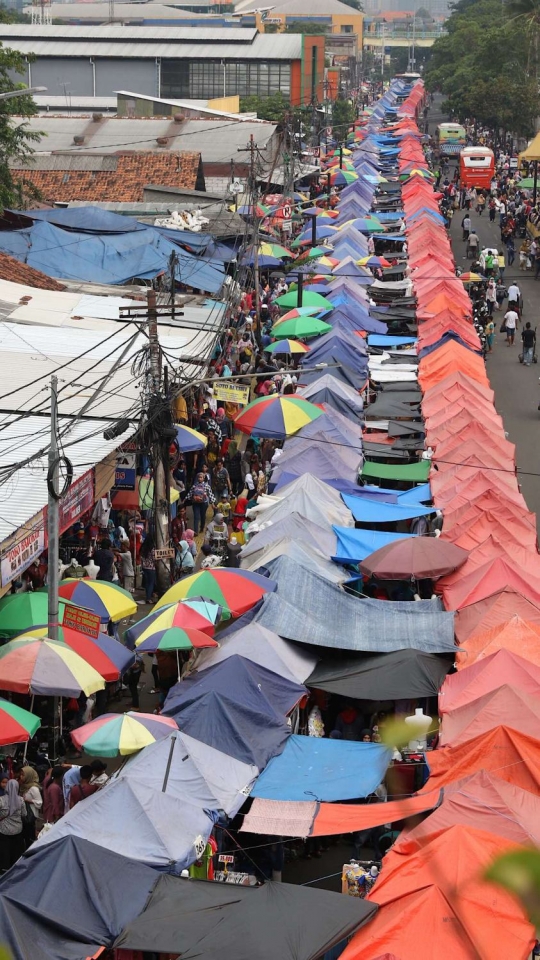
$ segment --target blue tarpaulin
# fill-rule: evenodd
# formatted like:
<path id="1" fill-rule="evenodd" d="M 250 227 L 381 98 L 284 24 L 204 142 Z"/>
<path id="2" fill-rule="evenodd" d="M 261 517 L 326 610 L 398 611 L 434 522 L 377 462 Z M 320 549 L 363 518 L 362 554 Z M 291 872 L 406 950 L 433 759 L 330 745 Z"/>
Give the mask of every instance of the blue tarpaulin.
<path id="1" fill-rule="evenodd" d="M 251 796 L 259 798 L 287 801 L 300 801 L 313 800 L 329 802 L 366 797 L 376 789 L 382 781 L 391 758 L 391 749 L 379 744 L 291 735 L 282 753 L 271 761 L 255 783 Z"/>
<path id="2" fill-rule="evenodd" d="M 195 673 L 175 685 L 170 692 L 167 702 L 167 714 L 173 715 L 171 708 L 174 704 L 175 710 L 181 710 L 196 702 L 207 693 L 215 692 L 226 696 L 256 712 L 286 716 L 306 693 L 306 689 L 302 686 L 291 682 L 240 656 L 235 656 L 200 673 Z"/>
<path id="3" fill-rule="evenodd" d="M 408 490 L 402 491 L 396 491 L 398 496 L 398 504 L 413 504 L 426 503 L 432 501 L 433 497 L 429 483 L 423 483 L 425 484 L 420 484 Z"/>
<path id="4" fill-rule="evenodd" d="M 177 684 L 170 692 L 166 701 L 163 713 L 174 717 L 183 733 L 245 763 L 262 769 L 271 757 L 279 753 L 291 731 L 285 720 L 269 707 L 257 710 L 238 702 L 224 693 L 210 692 L 186 707 L 176 703 Z"/>
<path id="5" fill-rule="evenodd" d="M 75 806 L 42 837 L 36 841 L 38 847 L 48 846 L 61 837 L 74 836 L 91 841 L 106 850 L 125 855 L 163 872 L 179 874 L 197 858 L 195 843 L 198 837 L 207 839 L 214 825 L 214 818 L 204 810 L 184 800 L 180 808 L 178 799 L 146 785 L 144 779 L 130 780 L 120 778 Z"/>
<path id="6" fill-rule="evenodd" d="M 140 223 L 132 217 L 124 216 L 96 206 L 89 205 L 80 207 L 17 211 L 6 211 L 15 215 L 28 218 L 34 221 L 45 221 L 68 230 L 73 230 L 85 233 L 124 233 L 146 230 L 148 225 Z"/>
<path id="7" fill-rule="evenodd" d="M 208 263 L 204 257 L 199 258 L 182 250 L 151 228 L 116 234 L 107 233 L 97 234 L 68 231 L 45 221 L 41 221 L 24 230 L 0 231 L 0 250 L 52 277 L 115 285 L 129 283 L 133 278 L 152 279 L 168 269 L 168 260 L 173 251 L 178 257 L 177 276 L 182 284 L 213 294 L 219 293 L 225 276 L 221 261 Z"/>
<path id="8" fill-rule="evenodd" d="M 454 613 L 444 611 L 440 600 L 389 602 L 355 597 L 287 557 L 281 557 L 272 565 L 272 576 L 278 583 L 277 592 L 265 596 L 253 620 L 287 639 L 332 648 L 384 653 L 411 647 L 427 653 L 454 652 Z"/>
<path id="9" fill-rule="evenodd" d="M 401 534 L 390 532 L 381 532 L 373 530 L 364 530 L 334 526 L 333 529 L 337 537 L 336 552 L 332 559 L 339 563 L 359 563 L 376 550 L 394 541 L 409 538 L 412 534 Z"/>
<path id="10" fill-rule="evenodd" d="M 433 507 L 424 507 L 418 504 L 376 502 L 365 498 L 342 494 L 343 500 L 357 522 L 378 524 L 412 519 L 435 512 Z"/>
<path id="11" fill-rule="evenodd" d="M 67 836 L 45 847 L 32 847 L 0 882 L 0 941 L 15 960 L 78 960 L 94 954 L 99 945 L 110 946 L 126 925 L 140 915 L 160 875 L 149 867 L 83 839 Z"/>
<path id="12" fill-rule="evenodd" d="M 373 334 L 368 335 L 368 346 L 386 349 L 390 349 L 405 346 L 409 346 L 414 344 L 418 341 L 413 337 L 388 336 Z"/>

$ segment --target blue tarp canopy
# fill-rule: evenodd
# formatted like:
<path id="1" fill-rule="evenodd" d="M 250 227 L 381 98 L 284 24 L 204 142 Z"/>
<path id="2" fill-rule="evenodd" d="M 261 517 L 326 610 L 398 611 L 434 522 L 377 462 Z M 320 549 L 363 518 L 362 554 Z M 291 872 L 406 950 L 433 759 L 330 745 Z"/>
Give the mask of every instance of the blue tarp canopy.
<path id="1" fill-rule="evenodd" d="M 368 337 L 368 346 L 389 349 L 405 346 L 409 346 L 414 344 L 417 342 L 416 338 L 412 337 L 387 336 L 383 335 L 370 334 Z"/>
<path id="2" fill-rule="evenodd" d="M 363 400 L 357 391 L 333 377 L 331 367 L 324 376 L 300 389 L 299 394 L 306 399 L 315 404 L 325 404 L 332 408 L 354 423 L 363 420 Z"/>
<path id="3" fill-rule="evenodd" d="M 382 653 L 412 647 L 427 653 L 454 652 L 454 614 L 443 610 L 440 600 L 389 602 L 355 597 L 287 557 L 281 557 L 272 564 L 272 575 L 278 584 L 277 592 L 266 596 L 254 617 L 255 621 L 287 639 L 324 647 Z"/>
<path id="4" fill-rule="evenodd" d="M 390 749 L 381 744 L 367 743 L 293 735 L 289 739 L 282 753 L 271 761 L 255 783 L 251 796 L 259 798 L 287 801 L 337 801 L 365 797 L 374 792 L 383 779 L 391 757 Z"/>
<path id="5" fill-rule="evenodd" d="M 234 656 L 221 663 L 200 673 L 196 672 L 173 687 L 167 700 L 167 714 L 175 716 L 170 709 L 173 704 L 176 711 L 186 708 L 208 693 L 213 692 L 224 695 L 256 712 L 285 717 L 296 704 L 307 692 L 304 686 L 292 682 L 240 656 Z"/>
<path id="6" fill-rule="evenodd" d="M 402 491 L 396 491 L 398 496 L 398 504 L 413 504 L 424 503 L 432 501 L 433 497 L 429 483 L 423 483 L 425 484 L 420 484 L 408 490 Z"/>
<path id="7" fill-rule="evenodd" d="M 359 563 L 376 550 L 394 541 L 409 538 L 411 534 L 401 534 L 390 532 L 382 532 L 371 530 L 364 530 L 334 526 L 333 529 L 337 537 L 336 552 L 332 559 L 339 563 Z"/>
<path id="8" fill-rule="evenodd" d="M 11 210 L 7 212 L 36 221 L 45 221 L 68 230 L 73 230 L 83 233 L 125 233 L 149 229 L 147 225 L 140 223 L 132 217 L 124 216 L 96 206 L 89 205 L 80 207 L 17 211 Z"/>
<path id="9" fill-rule="evenodd" d="M 179 804 L 177 799 L 147 785 L 144 779 L 134 780 L 121 778 L 94 794 L 85 801 L 77 804 L 41 838 L 36 841 L 38 847 L 48 846 L 60 837 L 73 836 L 89 840 L 107 850 L 126 855 L 157 870 L 178 874 L 197 859 L 195 843 L 198 837 L 208 838 L 214 825 L 214 818 L 204 810 L 184 800 L 179 814 Z"/>
<path id="10" fill-rule="evenodd" d="M 331 367 L 331 374 L 333 378 L 352 387 L 354 390 L 359 391 L 363 386 L 365 382 L 363 377 L 344 364 L 340 364 L 339 366 Z M 320 367 L 322 368 L 307 371 L 301 367 L 297 373 L 301 387 L 312 383 L 328 374 L 328 367 Z"/>
<path id="11" fill-rule="evenodd" d="M 435 512 L 435 507 L 424 507 L 419 504 L 377 502 L 364 498 L 342 494 L 343 500 L 357 522 L 379 524 L 412 519 Z"/>
<path id="12" fill-rule="evenodd" d="M 258 774 L 257 766 L 244 763 L 214 748 L 179 731 L 172 731 L 170 736 L 161 739 L 129 758 L 116 774 L 116 778 L 141 780 L 151 787 L 183 802 L 187 802 L 206 810 L 221 811 L 233 817 L 243 804 L 250 785 Z"/>
<path id="13" fill-rule="evenodd" d="M 129 283 L 133 278 L 150 279 L 167 270 L 169 257 L 173 251 L 178 256 L 178 277 L 188 286 L 213 294 L 219 293 L 225 277 L 222 262 L 208 262 L 184 251 L 150 227 L 130 232 L 93 234 L 65 230 L 45 221 L 38 221 L 31 228 L 9 231 L 0 231 L 0 250 L 52 277 L 115 285 Z"/>
<path id="14" fill-rule="evenodd" d="M 10 953 L 11 960 L 81 960 L 93 954 L 99 946 L 110 946 L 125 926 L 141 913 L 160 875 L 145 865 L 78 837 L 66 836 L 46 846 L 32 847 L 0 881 L 0 942 Z"/>
<path id="15" fill-rule="evenodd" d="M 269 707 L 256 710 L 239 702 L 223 693 L 209 692 L 186 707 L 176 703 L 177 685 L 169 692 L 163 713 L 174 717 L 183 732 L 246 764 L 262 769 L 271 757 L 279 753 L 290 733 L 286 720 Z"/>
<path id="16" fill-rule="evenodd" d="M 317 450 L 323 448 L 340 462 L 344 472 L 340 476 L 356 476 L 362 462 L 362 446 L 360 442 L 355 447 L 343 442 L 340 438 L 336 439 L 335 434 L 327 434 L 321 430 L 313 433 L 310 438 L 297 438 L 293 436 L 285 443 L 282 454 L 277 464 L 276 471 L 296 471 L 298 463 L 303 455 L 302 463 L 309 462 L 309 457 Z M 316 475 L 314 470 L 308 471 Z"/>

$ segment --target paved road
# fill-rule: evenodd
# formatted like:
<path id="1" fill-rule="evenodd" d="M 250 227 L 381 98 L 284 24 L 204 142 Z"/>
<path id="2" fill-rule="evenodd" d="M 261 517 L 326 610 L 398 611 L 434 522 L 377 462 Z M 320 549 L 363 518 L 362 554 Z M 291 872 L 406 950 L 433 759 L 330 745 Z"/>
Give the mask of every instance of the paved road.
<path id="1" fill-rule="evenodd" d="M 503 418 L 508 437 L 516 446 L 516 457 L 521 488 L 530 510 L 540 514 L 540 447 L 538 440 L 540 421 L 540 412 L 537 408 L 540 401 L 540 365 L 525 367 L 518 362 L 518 355 L 521 349 L 520 336 L 522 326 L 518 328 L 514 347 L 507 347 L 504 335 L 498 332 L 508 301 L 504 301 L 503 308 L 496 316 L 497 333 L 493 353 L 487 357 L 487 371 L 495 396 L 496 408 Z M 519 257 L 517 256 L 512 268 L 506 268 L 504 277 L 507 287 L 513 279 L 519 284 L 524 300 L 524 315 L 523 322 L 530 321 L 534 328 L 540 323 L 540 281 L 536 282 L 531 274 L 519 270 Z M 501 248 L 498 222 L 490 223 L 486 213 L 479 217 L 473 210 L 471 215 L 472 223 L 478 234 L 482 245 Z M 453 249 L 457 264 L 466 265 L 464 245 L 461 239 L 461 214 L 456 210 L 451 229 Z"/>

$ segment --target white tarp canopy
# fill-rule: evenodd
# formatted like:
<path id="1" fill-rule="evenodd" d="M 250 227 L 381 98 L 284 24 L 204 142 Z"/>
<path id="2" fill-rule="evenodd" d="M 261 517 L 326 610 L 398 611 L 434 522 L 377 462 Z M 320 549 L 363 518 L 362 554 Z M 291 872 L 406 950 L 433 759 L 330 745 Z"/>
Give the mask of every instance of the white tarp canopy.
<path id="1" fill-rule="evenodd" d="M 353 521 L 350 512 L 345 506 L 338 491 L 311 474 L 306 473 L 279 489 L 279 500 L 264 511 L 264 522 L 270 521 L 274 523 L 287 518 L 294 512 L 298 513 L 317 524 L 323 527 L 329 523 L 341 526 L 353 526 Z"/>
<path id="2" fill-rule="evenodd" d="M 297 683 L 303 683 L 315 667 L 318 657 L 288 641 L 283 639 L 273 632 L 258 624 L 251 623 L 220 638 L 220 647 L 202 650 L 197 658 L 196 669 L 200 672 L 234 655 L 239 655 L 287 679 Z"/>

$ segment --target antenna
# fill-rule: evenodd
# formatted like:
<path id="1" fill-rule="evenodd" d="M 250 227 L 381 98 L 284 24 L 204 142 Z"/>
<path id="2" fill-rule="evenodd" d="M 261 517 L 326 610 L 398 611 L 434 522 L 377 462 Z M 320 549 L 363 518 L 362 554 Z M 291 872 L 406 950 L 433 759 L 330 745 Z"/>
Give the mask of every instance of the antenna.
<path id="1" fill-rule="evenodd" d="M 32 7 L 31 22 L 32 24 L 41 25 L 52 24 L 51 5 L 51 0 L 32 0 Z"/>

